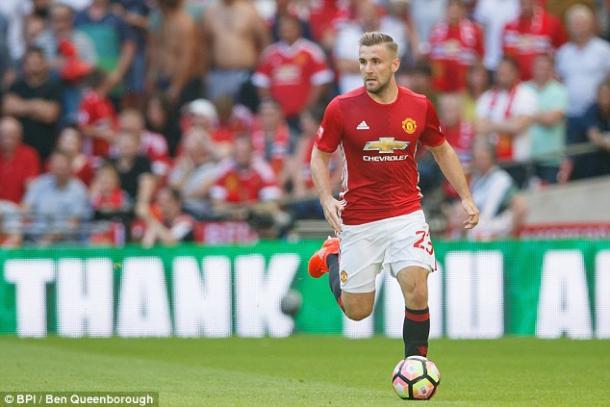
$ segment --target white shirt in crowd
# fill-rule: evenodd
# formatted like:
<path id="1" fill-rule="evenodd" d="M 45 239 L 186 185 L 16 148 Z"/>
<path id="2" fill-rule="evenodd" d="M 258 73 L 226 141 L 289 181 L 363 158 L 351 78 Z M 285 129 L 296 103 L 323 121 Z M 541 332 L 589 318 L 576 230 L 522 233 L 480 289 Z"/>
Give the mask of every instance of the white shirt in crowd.
<path id="1" fill-rule="evenodd" d="M 556 68 L 568 90 L 569 103 L 567 109 L 567 115 L 571 117 L 582 116 L 591 104 L 596 100 L 597 88 L 610 73 L 610 44 L 599 38 L 593 38 L 581 49 L 572 42 L 564 44 L 559 50 L 556 59 Z"/>
<path id="2" fill-rule="evenodd" d="M 479 0 L 474 11 L 474 19 L 483 26 L 485 37 L 485 50 L 484 63 L 487 69 L 494 70 L 499 62 L 502 55 L 502 33 L 505 25 L 517 18 L 520 9 L 518 0 Z"/>
<path id="3" fill-rule="evenodd" d="M 427 42 L 430 34 L 434 25 L 440 21 L 444 20 L 447 6 L 447 0 L 410 0 L 410 10 L 412 21 L 414 22 L 417 33 L 421 42 L 423 43 Z"/>
<path id="4" fill-rule="evenodd" d="M 32 8 L 31 2 L 22 0 L 0 0 L 0 11 L 6 18 L 9 23 L 8 34 L 8 40 L 9 54 L 14 61 L 20 59 L 23 55 L 25 51 L 24 30 L 24 17 L 31 12 Z"/>
<path id="5" fill-rule="evenodd" d="M 513 91 L 491 89 L 482 94 L 477 101 L 476 109 L 477 117 L 481 118 L 485 118 L 493 122 L 501 122 L 514 117 L 521 116 L 530 116 L 536 113 L 537 107 L 537 99 L 535 94 L 523 84 L 519 84 Z M 512 138 L 512 146 L 513 160 L 518 161 L 526 161 L 530 156 L 530 148 L 529 128 Z"/>
<path id="6" fill-rule="evenodd" d="M 512 228 L 513 218 L 512 212 L 509 208 L 512 195 L 512 192 L 515 188 L 514 182 L 508 173 L 498 167 L 494 167 L 483 175 L 474 175 L 470 185 L 473 199 L 480 211 L 480 218 L 479 223 L 476 228 L 468 231 L 468 238 L 472 240 L 489 240 L 495 238 L 504 237 L 508 236 Z"/>

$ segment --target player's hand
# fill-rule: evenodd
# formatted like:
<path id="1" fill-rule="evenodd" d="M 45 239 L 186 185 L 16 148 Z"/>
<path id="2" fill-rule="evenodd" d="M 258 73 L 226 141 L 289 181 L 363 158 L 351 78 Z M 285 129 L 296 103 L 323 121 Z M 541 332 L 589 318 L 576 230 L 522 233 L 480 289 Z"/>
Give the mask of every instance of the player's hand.
<path id="1" fill-rule="evenodd" d="M 337 232 L 341 232 L 342 228 L 341 213 L 345 205 L 345 201 L 338 201 L 331 196 L 321 200 L 321 202 L 325 217 L 327 221 L 333 229 Z"/>
<path id="2" fill-rule="evenodd" d="M 464 210 L 467 216 L 463 223 L 465 229 L 472 229 L 478 224 L 479 220 L 479 210 L 471 199 L 463 199 L 461 202 Z"/>

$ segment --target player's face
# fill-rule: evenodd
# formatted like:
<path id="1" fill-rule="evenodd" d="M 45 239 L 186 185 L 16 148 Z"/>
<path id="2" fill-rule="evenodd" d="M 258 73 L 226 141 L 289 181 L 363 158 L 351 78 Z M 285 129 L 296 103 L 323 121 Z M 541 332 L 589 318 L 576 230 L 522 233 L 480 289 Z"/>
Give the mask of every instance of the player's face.
<path id="1" fill-rule="evenodd" d="M 395 54 L 383 44 L 368 46 L 360 46 L 359 59 L 360 72 L 363 79 L 366 90 L 371 93 L 376 94 L 382 93 L 389 85 L 394 74 L 398 69 L 399 65 L 399 61 Z"/>

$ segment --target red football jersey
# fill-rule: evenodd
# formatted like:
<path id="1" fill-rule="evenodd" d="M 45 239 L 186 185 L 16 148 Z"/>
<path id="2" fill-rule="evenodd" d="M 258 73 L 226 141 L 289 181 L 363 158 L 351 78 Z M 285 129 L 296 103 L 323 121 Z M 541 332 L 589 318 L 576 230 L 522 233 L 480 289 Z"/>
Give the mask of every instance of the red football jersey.
<path id="1" fill-rule="evenodd" d="M 537 7 L 532 18 L 528 19 L 521 17 L 505 26 L 502 39 L 504 53 L 515 58 L 519 66 L 522 80 L 529 80 L 532 76 L 532 68 L 534 60 L 538 55 L 551 54 L 567 41 L 566 33 L 559 19 L 550 14 L 541 7 Z"/>
<path id="2" fill-rule="evenodd" d="M 286 116 L 293 116 L 299 114 L 306 105 L 313 86 L 326 84 L 332 80 L 333 75 L 327 65 L 323 51 L 318 45 L 305 39 L 300 39 L 290 46 L 285 43 L 281 42 L 270 45 L 263 53 L 261 57 L 261 62 L 253 78 L 253 82 L 256 86 L 268 88 L 274 100 L 278 102 Z"/>
<path id="3" fill-rule="evenodd" d="M 33 148 L 24 144 L 20 144 L 11 157 L 7 157 L 3 154 L 0 154 L 0 200 L 6 200 L 19 204 L 26 192 L 26 185 L 40 174 L 40 162 L 38 154 Z"/>
<path id="4" fill-rule="evenodd" d="M 447 140 L 454 149 L 462 165 L 469 165 L 472 159 L 472 150 L 476 135 L 473 126 L 466 121 L 463 121 L 453 127 L 443 126 L 445 136 Z"/>
<path id="5" fill-rule="evenodd" d="M 91 126 L 110 127 L 115 128 L 117 120 L 116 113 L 111 101 L 107 97 L 103 96 L 92 90 L 88 90 L 84 94 L 79 107 L 79 124 L 82 126 Z M 88 155 L 108 157 L 110 147 L 107 141 L 100 139 L 86 139 L 84 149 Z"/>
<path id="6" fill-rule="evenodd" d="M 275 133 L 268 139 L 265 131 L 261 129 L 257 130 L 252 133 L 252 140 L 253 148 L 257 155 L 271 165 L 272 168 L 277 177 L 279 176 L 283 169 L 286 161 L 289 157 L 290 149 L 290 134 L 289 129 L 286 125 L 282 125 L 277 128 Z"/>
<path id="7" fill-rule="evenodd" d="M 331 101 L 327 108 L 317 136 L 316 145 L 319 150 L 332 154 L 340 144 L 344 150 L 346 166 L 344 170 L 344 191 L 341 196 L 347 203 L 342 215 L 343 224 L 355 225 L 410 213 L 421 208 L 420 200 L 421 194 L 418 185 L 419 176 L 415 156 L 418 143 L 432 147 L 442 144 L 446 140 L 441 130 L 435 109 L 428 99 L 405 88 L 399 87 L 398 98 L 391 104 L 381 104 L 373 100 L 362 87 L 351 92 L 338 96 Z"/>
<path id="8" fill-rule="evenodd" d="M 214 199 L 232 203 L 247 203 L 262 202 L 277 199 L 281 196 L 281 190 L 278 185 L 273 171 L 269 165 L 260 159 L 254 159 L 252 165 L 248 168 L 240 168 L 234 163 L 228 166 L 225 172 L 221 174 L 215 184 L 210 191 L 210 196 Z"/>
<path id="9" fill-rule="evenodd" d="M 438 90 L 444 92 L 450 92 L 462 90 L 466 87 L 467 71 L 469 67 L 482 58 L 484 53 L 482 32 L 476 24 L 467 19 L 463 19 L 458 25 L 451 26 L 444 22 L 434 26 L 430 38 L 430 58 L 432 62 L 433 74 L 433 86 Z"/>

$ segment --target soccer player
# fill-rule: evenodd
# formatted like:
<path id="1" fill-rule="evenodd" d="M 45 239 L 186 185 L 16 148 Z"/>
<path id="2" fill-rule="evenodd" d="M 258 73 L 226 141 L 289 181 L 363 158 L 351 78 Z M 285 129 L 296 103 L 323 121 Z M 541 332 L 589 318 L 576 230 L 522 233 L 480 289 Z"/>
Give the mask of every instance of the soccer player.
<path id="1" fill-rule="evenodd" d="M 459 195 L 466 214 L 465 229 L 471 229 L 478 223 L 479 212 L 473 201 L 458 157 L 443 135 L 433 106 L 427 98 L 397 85 L 395 78 L 399 65 L 396 42 L 388 34 L 367 31 L 359 40 L 359 64 L 364 86 L 333 99 L 327 107 L 311 157 L 311 170 L 326 219 L 339 237 L 329 238 L 309 262 L 309 274 L 316 278 L 328 272 L 331 290 L 344 313 L 353 320 L 360 320 L 371 314 L 374 304 L 376 275 L 383 269 L 389 270 L 400 284 L 405 300 L 405 316 L 403 330 L 405 357 L 414 355 L 427 356 L 429 323 L 427 276 L 437 268 L 428 226 L 421 208 L 415 154 L 419 142 L 429 148 L 444 174 Z M 340 145 L 345 155 L 344 190 L 340 200 L 333 198 L 330 186 L 328 165 L 331 155 Z"/>

